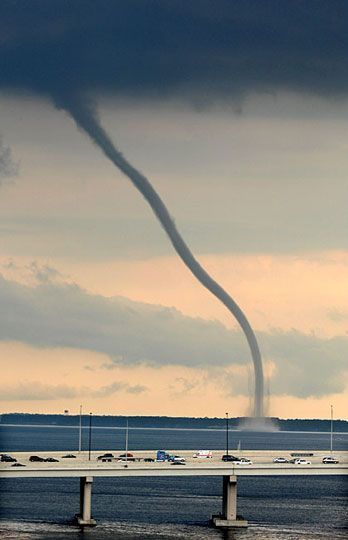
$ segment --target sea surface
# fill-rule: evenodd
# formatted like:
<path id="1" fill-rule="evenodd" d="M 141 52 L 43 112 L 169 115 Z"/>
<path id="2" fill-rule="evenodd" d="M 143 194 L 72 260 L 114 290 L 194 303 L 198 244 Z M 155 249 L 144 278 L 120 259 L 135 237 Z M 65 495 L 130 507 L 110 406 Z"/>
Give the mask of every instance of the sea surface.
<path id="1" fill-rule="evenodd" d="M 96 528 L 81 530 L 71 521 L 79 506 L 79 479 L 1 479 L 0 484 L 0 538 L 8 540 L 61 540 L 65 538 L 72 540 L 173 540 L 177 539 L 200 540 L 303 540 L 348 539 L 347 478 L 342 476 L 306 477 L 289 477 L 243 477 L 238 479 L 238 513 L 249 521 L 250 527 L 245 530 L 224 532 L 209 527 L 210 515 L 220 512 L 222 487 L 220 478 L 211 477 L 155 478 L 95 478 L 93 485 L 92 510 L 98 524 Z M 216 429 L 129 429 L 129 450 L 150 449 L 197 449 L 224 450 L 225 431 Z M 78 447 L 78 428 L 54 426 L 0 426 L 0 451 L 76 451 Z M 240 445 L 242 449 L 309 450 L 327 451 L 331 439 L 328 433 L 294 432 L 252 432 L 230 431 L 230 445 L 232 449 Z M 100 428 L 92 429 L 92 449 L 124 451 L 125 433 L 123 428 Z M 348 433 L 334 433 L 334 448 L 338 450 L 348 450 Z M 88 429 L 83 429 L 83 449 L 88 447 Z"/>

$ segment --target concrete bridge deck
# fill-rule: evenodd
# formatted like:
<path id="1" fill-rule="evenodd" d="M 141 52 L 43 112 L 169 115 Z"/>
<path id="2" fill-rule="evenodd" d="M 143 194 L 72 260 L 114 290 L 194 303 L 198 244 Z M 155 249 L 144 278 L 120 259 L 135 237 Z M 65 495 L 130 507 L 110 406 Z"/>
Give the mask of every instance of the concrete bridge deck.
<path id="1" fill-rule="evenodd" d="M 143 462 L 144 458 L 155 457 L 155 451 L 137 451 L 131 452 L 135 459 L 140 461 L 127 461 L 127 468 L 124 461 L 100 462 L 97 457 L 108 451 L 92 451 L 90 460 L 87 452 L 76 453 L 68 452 L 13 452 L 10 454 L 26 467 L 12 467 L 10 463 L 0 463 L 0 477 L 14 478 L 23 477 L 76 477 L 91 476 L 95 477 L 118 476 L 220 476 L 228 475 L 243 476 L 268 476 L 275 475 L 279 476 L 302 475 L 348 475 L 348 452 L 339 452 L 334 454 L 340 463 L 327 465 L 322 464 L 322 458 L 330 452 L 301 450 L 291 451 L 287 450 L 279 451 L 232 451 L 233 455 L 246 457 L 252 461 L 252 465 L 236 465 L 232 462 L 222 462 L 221 457 L 224 451 L 213 451 L 213 458 L 193 458 L 194 450 L 168 450 L 169 454 L 182 456 L 186 459 L 185 465 L 172 465 L 167 462 Z M 311 453 L 315 455 L 306 458 L 311 461 L 311 465 L 279 464 L 273 463 L 273 459 L 280 456 L 290 459 L 293 453 L 302 454 Z M 29 462 L 30 455 L 38 455 L 42 457 L 54 457 L 60 462 Z M 62 456 L 73 453 L 77 458 L 63 458 Z M 123 451 L 112 451 L 113 455 L 117 457 Z"/>
<path id="2" fill-rule="evenodd" d="M 302 466 L 276 465 L 272 466 L 262 465 L 240 466 L 213 466 L 205 465 L 193 467 L 191 466 L 174 466 L 154 464 L 149 464 L 145 467 L 141 465 L 133 463 L 126 468 L 121 465 L 111 467 L 109 466 L 97 467 L 93 466 L 77 467 L 29 467 L 25 469 L 19 468 L 1 468 L 0 474 L 0 478 L 29 478 L 78 477 L 90 476 L 95 477 L 132 477 L 141 476 L 145 477 L 166 476 L 225 476 L 229 475 L 238 476 L 296 476 L 300 475 L 304 476 L 309 475 L 348 475 L 348 467 L 344 465 Z"/>

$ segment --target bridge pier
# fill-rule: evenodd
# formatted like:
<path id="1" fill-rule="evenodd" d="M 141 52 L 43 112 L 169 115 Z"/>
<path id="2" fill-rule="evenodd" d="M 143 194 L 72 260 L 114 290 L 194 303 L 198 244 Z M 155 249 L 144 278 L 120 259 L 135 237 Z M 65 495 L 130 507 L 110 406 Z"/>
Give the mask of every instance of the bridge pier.
<path id="1" fill-rule="evenodd" d="M 96 526 L 96 521 L 92 518 L 91 511 L 91 505 L 93 477 L 89 476 L 84 477 L 80 477 L 80 512 L 76 516 L 77 521 L 79 525 L 84 526 Z"/>
<path id="2" fill-rule="evenodd" d="M 223 486 L 222 509 L 222 513 L 219 515 L 213 515 L 212 520 L 214 526 L 219 527 L 247 527 L 249 523 L 245 520 L 238 518 L 237 513 L 237 477 L 228 475 L 229 476 L 223 476 Z"/>

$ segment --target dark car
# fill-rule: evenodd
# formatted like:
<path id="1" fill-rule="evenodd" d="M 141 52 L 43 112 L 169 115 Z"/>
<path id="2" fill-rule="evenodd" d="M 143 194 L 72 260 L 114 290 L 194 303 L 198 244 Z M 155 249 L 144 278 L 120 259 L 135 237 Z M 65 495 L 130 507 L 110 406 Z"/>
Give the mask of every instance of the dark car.
<path id="1" fill-rule="evenodd" d="M 134 462 L 135 460 L 133 454 L 128 452 L 129 453 L 124 453 L 119 455 L 118 458 L 121 461 L 130 461 Z"/>
<path id="2" fill-rule="evenodd" d="M 182 461 L 174 461 L 170 463 L 171 465 L 175 466 L 182 465 L 186 465 L 186 463 Z"/>
<path id="3" fill-rule="evenodd" d="M 146 458 L 144 458 L 144 462 L 155 462 L 155 459 L 150 457 Z"/>
<path id="4" fill-rule="evenodd" d="M 114 458 L 114 455 L 111 453 L 105 453 L 105 454 L 98 456 L 97 460 L 110 460 Z"/>
<path id="5" fill-rule="evenodd" d="M 25 465 L 17 462 L 15 463 L 14 463 L 10 466 L 13 467 L 25 467 Z"/>
<path id="6" fill-rule="evenodd" d="M 62 458 L 76 458 L 76 456 L 72 454 L 69 454 L 62 456 Z"/>
<path id="7" fill-rule="evenodd" d="M 39 456 L 33 455 L 29 457 L 29 461 L 32 462 L 44 462 L 45 460 L 45 458 Z"/>
<path id="8" fill-rule="evenodd" d="M 2 454 L 1 457 L 1 462 L 17 462 L 17 459 L 7 454 Z"/>
<path id="9" fill-rule="evenodd" d="M 227 462 L 239 461 L 239 458 L 235 456 L 228 454 L 222 456 L 222 461 Z"/>
<path id="10" fill-rule="evenodd" d="M 47 457 L 49 458 L 45 458 L 44 461 L 47 462 L 59 462 L 59 460 L 55 458 L 51 457 Z"/>

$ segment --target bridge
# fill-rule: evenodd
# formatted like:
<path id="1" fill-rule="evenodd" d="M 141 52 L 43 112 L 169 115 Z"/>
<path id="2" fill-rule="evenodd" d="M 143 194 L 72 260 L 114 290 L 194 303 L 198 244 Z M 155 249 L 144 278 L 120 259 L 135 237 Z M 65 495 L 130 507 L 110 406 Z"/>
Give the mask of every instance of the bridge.
<path id="1" fill-rule="evenodd" d="M 144 462 L 145 457 L 154 457 L 154 451 L 140 451 L 132 452 L 135 461 L 115 461 L 104 463 L 96 459 L 102 452 L 93 452 L 90 456 L 85 452 L 78 453 L 75 458 L 62 458 L 67 453 L 57 452 L 39 452 L 40 456 L 57 458 L 60 462 L 45 462 L 33 463 L 29 461 L 30 455 L 35 453 L 11 453 L 24 467 L 13 467 L 11 463 L 1 463 L 0 472 L 0 478 L 80 478 L 80 512 L 75 515 L 80 526 L 93 526 L 97 524 L 92 515 L 92 486 L 94 477 L 158 477 L 217 476 L 222 477 L 222 511 L 220 515 L 211 517 L 214 525 L 218 527 L 247 527 L 247 520 L 237 518 L 237 480 L 239 476 L 302 476 L 313 475 L 320 476 L 348 474 L 348 452 L 341 452 L 335 455 L 341 463 L 326 465 L 322 464 L 322 457 L 328 453 L 316 451 L 298 451 L 297 454 L 313 454 L 309 459 L 312 463 L 308 465 L 298 465 L 290 463 L 279 464 L 273 462 L 273 458 L 281 455 L 288 458 L 295 452 L 289 451 L 243 451 L 243 456 L 252 460 L 252 464 L 244 465 L 238 465 L 231 462 L 221 462 L 221 452 L 217 451 L 212 459 L 196 459 L 192 457 L 193 451 L 180 451 L 176 450 L 169 453 L 185 457 L 185 465 L 173 465 L 167 462 Z"/>

